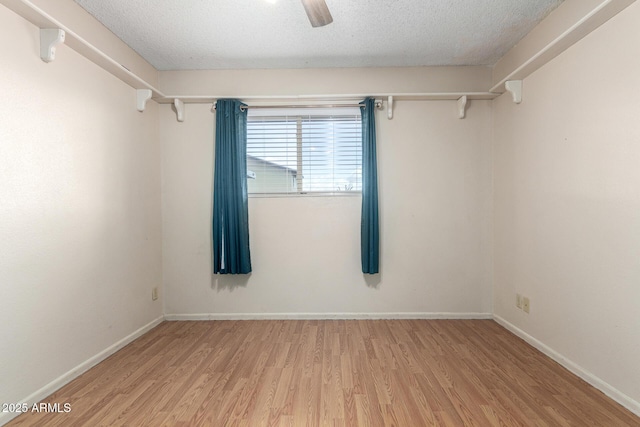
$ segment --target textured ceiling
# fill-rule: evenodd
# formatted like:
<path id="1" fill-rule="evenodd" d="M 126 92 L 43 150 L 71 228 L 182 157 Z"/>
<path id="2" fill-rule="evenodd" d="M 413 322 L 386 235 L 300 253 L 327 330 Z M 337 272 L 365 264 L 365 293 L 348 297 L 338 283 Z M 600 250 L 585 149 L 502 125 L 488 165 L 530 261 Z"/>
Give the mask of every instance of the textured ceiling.
<path id="1" fill-rule="evenodd" d="M 231 0 L 75 0 L 84 8 L 159 70 L 271 68 L 420 66 L 429 65 L 492 65 L 563 0 L 326 0 L 334 19 L 333 24 L 312 29 L 300 0 Z"/>

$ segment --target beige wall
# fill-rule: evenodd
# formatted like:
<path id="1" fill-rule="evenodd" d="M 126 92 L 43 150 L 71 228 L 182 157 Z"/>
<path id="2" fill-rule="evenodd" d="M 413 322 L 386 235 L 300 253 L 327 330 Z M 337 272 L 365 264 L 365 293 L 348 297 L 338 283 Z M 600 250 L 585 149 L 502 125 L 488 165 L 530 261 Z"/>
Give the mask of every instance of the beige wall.
<path id="1" fill-rule="evenodd" d="M 39 30 L 4 7 L 0 7 L 0 49 L 4 58 L 0 61 L 0 92 L 4 98 L 0 105 L 0 331 L 0 403 L 18 403 L 130 334 L 162 315 L 162 301 L 152 302 L 150 296 L 152 286 L 161 286 L 160 157 L 158 142 L 157 104 L 150 102 L 144 115 L 136 111 L 134 90 L 69 49 L 59 49 L 56 61 L 46 65 L 39 57 Z M 0 414 L 0 424 L 12 414 Z"/>
<path id="2" fill-rule="evenodd" d="M 394 119 L 389 121 L 382 111 L 378 116 L 378 137 L 382 262 L 380 275 L 368 278 L 360 272 L 360 197 L 249 198 L 249 210 L 253 274 L 248 278 L 211 276 L 211 199 L 214 152 L 214 118 L 209 105 L 187 105 L 187 121 L 179 124 L 169 106 L 160 106 L 160 137 L 163 154 L 163 274 L 166 296 L 166 313 L 170 315 L 227 314 L 309 314 L 350 313 L 383 315 L 387 313 L 453 313 L 459 315 L 491 312 L 491 158 L 491 101 L 473 101 L 466 120 L 457 119 L 455 101 L 398 102 Z"/>
<path id="3" fill-rule="evenodd" d="M 288 96 L 352 94 L 403 93 L 449 92 L 486 92 L 491 85 L 492 71 L 490 67 L 476 66 L 470 67 L 423 67 L 316 69 L 258 70 L 215 70 L 193 71 L 159 71 L 159 87 L 165 94 L 200 96 L 204 95 L 225 97 L 260 96 Z"/>
<path id="4" fill-rule="evenodd" d="M 494 313 L 507 320 L 596 378 L 603 390 L 612 385 L 619 393 L 615 396 L 640 413 L 640 215 L 640 105 L 640 46 L 638 32 L 640 25 L 640 4 L 636 3 L 523 81 L 524 101 L 519 105 L 512 104 L 507 95 L 494 100 L 495 226 Z M 527 315 L 515 308 L 516 291 L 531 298 L 531 314 Z"/>

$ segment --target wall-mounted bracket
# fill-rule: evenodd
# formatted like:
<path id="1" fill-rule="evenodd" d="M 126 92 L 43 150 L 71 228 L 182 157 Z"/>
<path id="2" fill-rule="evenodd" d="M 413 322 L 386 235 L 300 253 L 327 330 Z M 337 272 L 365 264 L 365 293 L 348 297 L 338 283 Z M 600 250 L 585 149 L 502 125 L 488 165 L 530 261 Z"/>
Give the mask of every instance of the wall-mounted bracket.
<path id="1" fill-rule="evenodd" d="M 42 60 L 47 63 L 52 62 L 55 58 L 56 46 L 64 42 L 65 40 L 65 31 L 60 29 L 40 29 L 40 55 Z"/>
<path id="2" fill-rule="evenodd" d="M 176 98 L 175 97 L 173 104 L 175 108 L 176 113 L 178 122 L 184 122 L 184 102 Z"/>
<path id="3" fill-rule="evenodd" d="M 145 111 L 147 101 L 152 98 L 152 91 L 148 89 L 139 89 L 136 91 L 137 97 L 137 110 L 141 112 Z"/>
<path id="4" fill-rule="evenodd" d="M 394 101 L 393 96 L 388 96 L 387 103 L 387 110 L 388 118 L 389 120 L 393 119 L 393 113 Z"/>
<path id="5" fill-rule="evenodd" d="M 509 80 L 505 82 L 505 88 L 512 96 L 514 103 L 518 104 L 522 102 L 522 80 Z"/>
<path id="6" fill-rule="evenodd" d="M 468 99 L 466 95 L 462 95 L 457 101 L 458 118 L 460 119 L 464 119 L 466 115 L 466 108 L 468 103 Z"/>

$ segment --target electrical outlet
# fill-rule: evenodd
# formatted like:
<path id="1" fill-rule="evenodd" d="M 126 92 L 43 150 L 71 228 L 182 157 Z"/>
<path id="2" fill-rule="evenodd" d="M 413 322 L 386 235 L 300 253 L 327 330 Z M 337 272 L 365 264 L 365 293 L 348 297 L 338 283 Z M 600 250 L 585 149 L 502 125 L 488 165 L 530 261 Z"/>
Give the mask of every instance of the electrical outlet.
<path id="1" fill-rule="evenodd" d="M 522 298 L 521 294 L 517 294 L 516 297 L 516 306 L 518 309 L 522 309 L 523 307 L 522 302 Z"/>
<path id="2" fill-rule="evenodd" d="M 528 297 L 524 297 L 522 300 L 522 308 L 525 313 L 529 313 L 530 311 L 530 301 Z"/>
<path id="3" fill-rule="evenodd" d="M 154 301 L 158 299 L 158 288 L 156 287 L 155 286 L 152 290 L 152 300 Z"/>

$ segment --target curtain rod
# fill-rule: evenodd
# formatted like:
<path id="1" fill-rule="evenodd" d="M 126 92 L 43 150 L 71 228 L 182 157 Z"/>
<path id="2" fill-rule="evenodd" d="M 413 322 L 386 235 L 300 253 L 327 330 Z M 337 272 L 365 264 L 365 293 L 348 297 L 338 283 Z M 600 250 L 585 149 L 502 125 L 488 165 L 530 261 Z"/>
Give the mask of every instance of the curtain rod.
<path id="1" fill-rule="evenodd" d="M 365 106 L 361 104 L 330 104 L 308 105 L 303 104 L 301 105 L 287 104 L 289 105 L 245 105 L 240 107 L 241 111 L 245 111 L 248 109 L 262 109 L 271 108 L 269 109 L 284 108 L 286 109 L 291 108 L 354 108 L 359 107 L 361 108 Z M 375 105 L 377 109 L 382 109 L 382 101 L 375 100 Z M 215 111 L 216 103 L 214 103 L 213 108 Z"/>
<path id="2" fill-rule="evenodd" d="M 286 108 L 284 109 L 293 108 L 349 108 L 364 107 L 364 105 L 356 104 L 328 104 L 326 105 L 260 105 L 250 106 L 252 105 L 241 106 L 240 109 L 242 111 L 249 109 Z"/>

